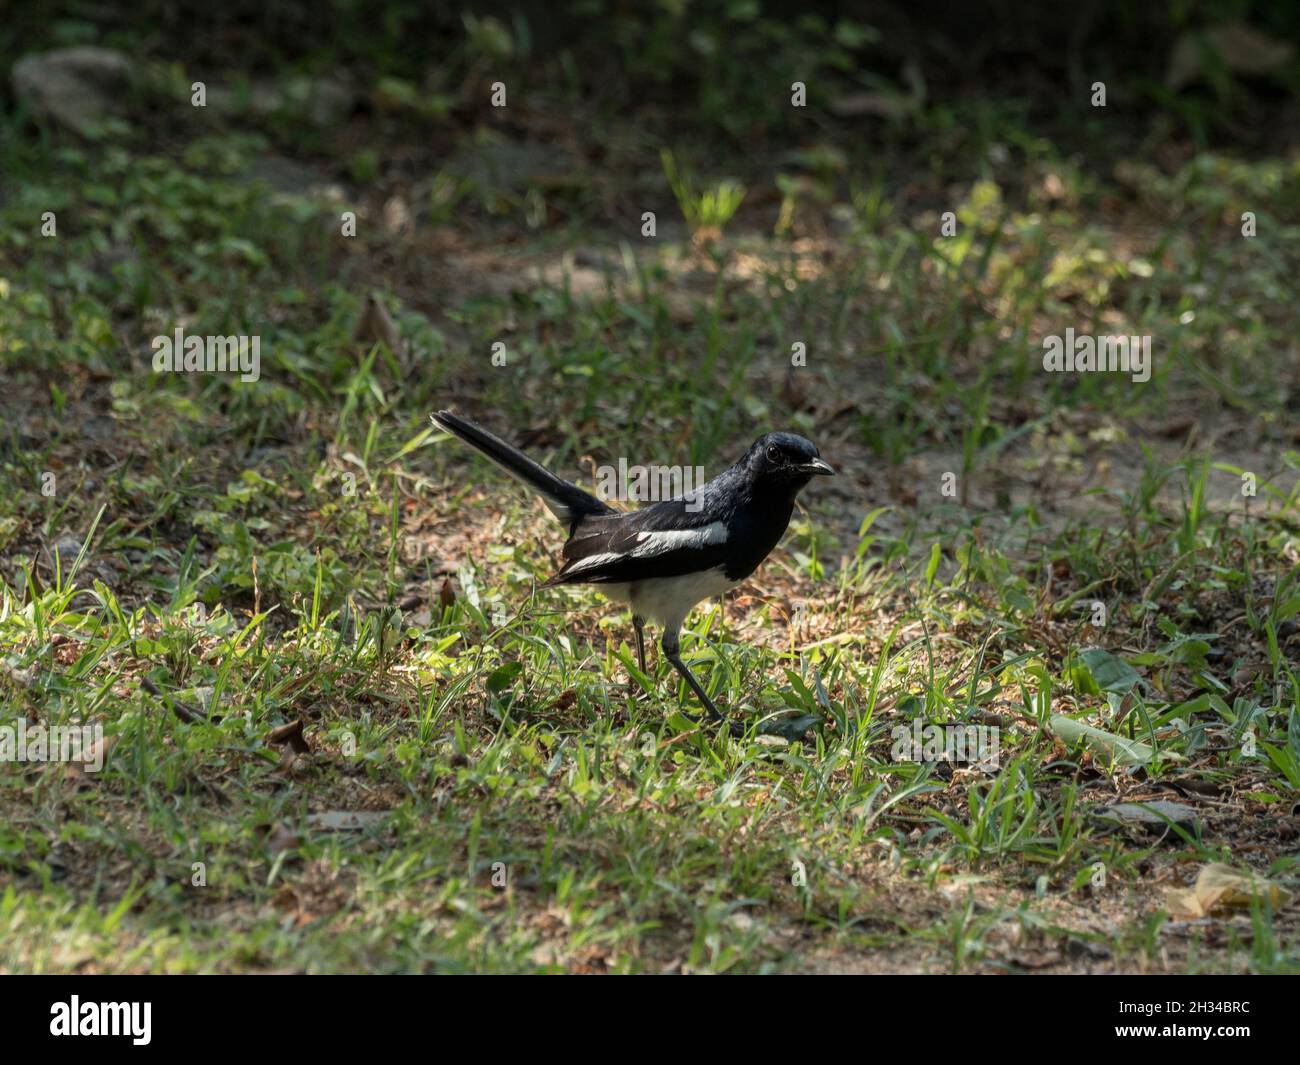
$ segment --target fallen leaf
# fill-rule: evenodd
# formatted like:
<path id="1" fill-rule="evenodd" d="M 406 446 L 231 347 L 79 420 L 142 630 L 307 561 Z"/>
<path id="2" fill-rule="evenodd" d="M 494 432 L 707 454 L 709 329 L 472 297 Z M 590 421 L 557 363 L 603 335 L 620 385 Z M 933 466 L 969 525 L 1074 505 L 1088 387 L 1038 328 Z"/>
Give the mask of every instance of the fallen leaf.
<path id="1" fill-rule="evenodd" d="M 65 767 L 64 779 L 71 782 L 88 782 L 98 775 L 106 765 L 110 754 L 120 738 L 116 735 L 104 735 L 82 755 L 81 759 L 69 762 Z M 97 765 L 98 769 L 90 768 Z"/>
<path id="2" fill-rule="evenodd" d="M 1122 695 L 1131 691 L 1141 680 L 1140 675 L 1123 659 L 1101 648 L 1089 648 L 1081 652 L 1079 657 L 1087 668 L 1087 672 L 1100 692 L 1111 692 Z"/>
<path id="3" fill-rule="evenodd" d="M 0 675 L 6 676 L 18 686 L 27 689 L 33 688 L 35 682 L 36 668 L 35 663 L 22 671 L 6 662 L 0 661 Z"/>
<path id="4" fill-rule="evenodd" d="M 1114 714 L 1113 721 L 1114 727 L 1119 727 L 1127 717 L 1136 704 L 1136 698 L 1131 690 L 1120 698 L 1114 693 L 1107 693 L 1108 703 L 1112 706 Z"/>
<path id="5" fill-rule="evenodd" d="M 1279 885 L 1264 878 L 1242 873 L 1221 863 L 1210 863 L 1202 868 L 1192 888 L 1172 888 L 1167 891 L 1165 908 L 1171 916 L 1196 919 L 1207 916 L 1217 908 L 1248 908 L 1254 899 L 1266 899 L 1275 911 L 1291 902 L 1292 895 Z"/>
<path id="6" fill-rule="evenodd" d="M 1050 723 L 1052 730 L 1068 744 L 1084 741 L 1093 751 L 1104 755 L 1123 765 L 1144 765 L 1154 757 L 1154 750 L 1149 745 L 1109 733 L 1073 720 L 1060 714 L 1052 715 Z"/>
<path id="7" fill-rule="evenodd" d="M 304 722 L 301 718 L 292 722 L 275 728 L 268 734 L 267 743 L 274 746 L 287 744 L 292 751 L 297 754 L 310 753 L 310 748 L 303 734 Z"/>

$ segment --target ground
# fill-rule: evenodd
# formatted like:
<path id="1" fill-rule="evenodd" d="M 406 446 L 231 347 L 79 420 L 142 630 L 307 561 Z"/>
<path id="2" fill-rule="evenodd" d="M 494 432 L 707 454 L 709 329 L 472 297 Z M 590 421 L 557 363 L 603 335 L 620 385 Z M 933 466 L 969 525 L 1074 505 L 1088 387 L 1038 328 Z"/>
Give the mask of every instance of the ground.
<path id="1" fill-rule="evenodd" d="M 653 95 L 635 123 L 617 106 L 534 79 L 498 114 L 487 102 L 507 25 L 474 23 L 440 94 L 382 71 L 334 97 L 289 74 L 191 106 L 202 63 L 154 67 L 120 114 L 71 133 L 5 113 L 0 221 L 0 726 L 99 725 L 102 771 L 40 759 L 0 764 L 0 971 L 1300 972 L 1300 678 L 1300 357 L 1296 337 L 1300 158 L 1293 146 L 1213 145 L 1190 105 L 1154 112 L 1150 124 L 1080 112 L 1077 131 L 1048 134 L 1012 106 L 932 102 L 891 117 L 843 100 L 800 129 L 785 88 L 730 122 L 761 151 L 674 127 Z M 428 422 L 444 406 L 474 418 L 588 489 L 601 465 L 661 463 L 722 471 L 761 432 L 786 427 L 811 437 L 840 474 L 808 487 L 783 544 L 739 591 L 697 609 L 684 640 L 686 660 L 747 735 L 736 739 L 692 722 L 693 700 L 655 648 L 639 672 L 627 613 L 589 589 L 539 587 L 557 567 L 564 530 L 520 487 Z M 175 331 L 260 337 L 258 376 L 154 372 L 154 340 Z M 1046 372 L 1043 339 L 1066 332 L 1152 337 L 1151 375 Z M 998 738 L 996 758 L 898 755 L 915 722 L 977 724 Z M 1198 909 L 1179 896 L 1217 862 L 1245 878 Z M 336 103 L 314 124 L 295 112 L 312 93 Z"/>

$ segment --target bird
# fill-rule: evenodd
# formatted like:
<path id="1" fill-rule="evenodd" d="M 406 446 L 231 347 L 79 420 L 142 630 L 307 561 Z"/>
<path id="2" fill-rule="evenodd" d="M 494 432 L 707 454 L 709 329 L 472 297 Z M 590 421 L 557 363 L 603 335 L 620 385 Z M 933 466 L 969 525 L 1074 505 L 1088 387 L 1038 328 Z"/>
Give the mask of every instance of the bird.
<path id="1" fill-rule="evenodd" d="M 759 437 L 736 463 L 695 490 L 630 511 L 620 511 L 556 475 L 486 429 L 445 409 L 430 415 L 434 426 L 460 439 L 536 493 L 569 533 L 562 550 L 563 565 L 542 587 L 578 584 L 594 585 L 609 599 L 630 605 L 638 663 L 645 674 L 645 622 L 660 626 L 660 650 L 717 724 L 729 723 L 681 657 L 680 631 L 694 605 L 735 588 L 756 570 L 786 532 L 797 494 L 816 477 L 835 475 L 812 441 L 791 432 L 770 432 Z M 729 722 L 733 735 L 742 733 L 735 722 Z"/>

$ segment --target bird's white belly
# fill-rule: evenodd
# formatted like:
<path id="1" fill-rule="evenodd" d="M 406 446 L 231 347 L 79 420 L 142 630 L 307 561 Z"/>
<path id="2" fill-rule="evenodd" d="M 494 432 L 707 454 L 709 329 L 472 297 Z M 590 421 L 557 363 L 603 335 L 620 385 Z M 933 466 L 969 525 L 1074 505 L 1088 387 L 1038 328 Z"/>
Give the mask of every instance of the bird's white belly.
<path id="1" fill-rule="evenodd" d="M 679 628 L 692 608 L 701 601 L 724 593 L 736 587 L 740 582 L 726 579 L 721 566 L 714 569 L 679 576 L 646 580 L 625 584 L 603 586 L 601 590 L 611 598 L 630 602 L 633 614 L 655 621 L 666 630 Z"/>

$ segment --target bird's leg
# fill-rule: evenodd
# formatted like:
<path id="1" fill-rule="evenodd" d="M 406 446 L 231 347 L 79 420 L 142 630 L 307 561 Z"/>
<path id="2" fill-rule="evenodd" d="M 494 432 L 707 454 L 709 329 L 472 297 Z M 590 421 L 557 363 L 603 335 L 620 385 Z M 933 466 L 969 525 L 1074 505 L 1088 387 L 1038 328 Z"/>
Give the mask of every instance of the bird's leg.
<path id="1" fill-rule="evenodd" d="M 709 714 L 714 720 L 722 723 L 725 719 L 680 657 L 679 630 L 669 629 L 664 632 L 661 642 L 662 649 L 667 659 L 679 673 L 698 697 Z"/>
<path id="2" fill-rule="evenodd" d="M 644 618 L 633 614 L 632 619 L 635 635 L 637 654 L 640 671 L 644 674 L 646 670 L 644 639 Z"/>

